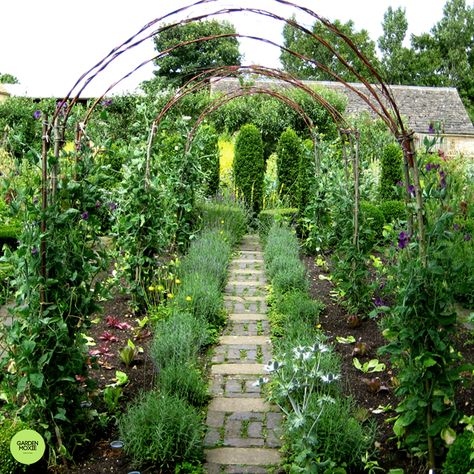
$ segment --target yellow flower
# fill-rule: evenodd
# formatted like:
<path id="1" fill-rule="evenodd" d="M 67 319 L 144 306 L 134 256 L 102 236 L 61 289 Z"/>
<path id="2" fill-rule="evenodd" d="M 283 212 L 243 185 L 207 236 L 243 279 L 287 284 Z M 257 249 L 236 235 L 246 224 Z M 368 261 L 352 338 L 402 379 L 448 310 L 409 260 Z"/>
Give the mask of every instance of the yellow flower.
<path id="1" fill-rule="evenodd" d="M 181 280 L 177 278 L 175 281 L 175 282 L 178 286 L 181 282 Z"/>
<path id="2" fill-rule="evenodd" d="M 186 296 L 186 301 L 192 301 L 192 297 L 190 296 Z"/>
<path id="3" fill-rule="evenodd" d="M 220 233 L 221 234 L 223 234 L 225 232 L 221 230 Z"/>
<path id="4" fill-rule="evenodd" d="M 225 221 L 223 220 L 221 220 L 221 224 L 224 224 Z"/>
<path id="5" fill-rule="evenodd" d="M 158 285 L 157 290 L 158 291 L 164 291 L 164 289 L 165 289 L 163 285 Z"/>
<path id="6" fill-rule="evenodd" d="M 150 287 L 149 285 L 148 290 L 151 292 L 155 291 L 155 287 L 151 286 Z"/>
<path id="7" fill-rule="evenodd" d="M 167 296 L 168 299 L 173 299 L 174 297 L 173 293 L 168 293 Z"/>

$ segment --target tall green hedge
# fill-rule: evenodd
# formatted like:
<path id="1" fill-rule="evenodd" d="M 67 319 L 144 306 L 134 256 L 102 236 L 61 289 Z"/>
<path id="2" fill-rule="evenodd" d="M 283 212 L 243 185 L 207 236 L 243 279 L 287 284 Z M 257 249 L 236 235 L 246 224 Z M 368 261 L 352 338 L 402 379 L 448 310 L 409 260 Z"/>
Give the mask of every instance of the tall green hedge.
<path id="1" fill-rule="evenodd" d="M 385 146 L 381 160 L 381 173 L 379 189 L 380 198 L 383 200 L 393 200 L 397 199 L 397 195 L 395 187 L 398 182 L 402 181 L 402 151 L 399 145 L 392 143 Z"/>
<path id="2" fill-rule="evenodd" d="M 251 124 L 247 124 L 241 128 L 236 138 L 233 164 L 234 170 L 235 187 L 242 196 L 247 206 L 257 215 L 263 205 L 263 185 L 265 169 L 262 135 L 255 125 Z"/>
<path id="3" fill-rule="evenodd" d="M 215 129 L 212 125 L 204 125 L 200 127 L 194 144 L 204 177 L 204 191 L 207 196 L 216 196 L 219 187 L 220 171 L 219 159 L 218 136 Z"/>
<path id="4" fill-rule="evenodd" d="M 287 128 L 281 135 L 277 145 L 277 170 L 279 190 L 281 197 L 288 197 L 290 206 L 294 207 L 297 203 L 297 185 L 299 168 L 302 155 L 302 145 L 301 140 L 293 129 Z"/>

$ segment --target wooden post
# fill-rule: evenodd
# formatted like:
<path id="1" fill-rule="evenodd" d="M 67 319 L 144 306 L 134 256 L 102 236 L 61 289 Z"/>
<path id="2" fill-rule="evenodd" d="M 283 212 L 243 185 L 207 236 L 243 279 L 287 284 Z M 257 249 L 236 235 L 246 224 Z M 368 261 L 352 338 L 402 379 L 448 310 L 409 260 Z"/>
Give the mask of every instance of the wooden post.
<path id="1" fill-rule="evenodd" d="M 154 137 L 156 133 L 157 127 L 157 123 L 154 121 L 151 128 L 147 147 L 146 163 L 145 176 L 145 190 L 149 189 L 150 174 L 151 152 Z"/>
<path id="2" fill-rule="evenodd" d="M 340 130 L 340 136 L 342 143 L 342 152 L 344 163 L 344 171 L 345 175 L 346 189 L 348 189 L 349 185 L 349 176 L 348 161 L 346 145 L 346 135 L 347 131 L 343 130 Z"/>
<path id="3" fill-rule="evenodd" d="M 319 150 L 319 146 L 317 129 L 315 127 L 312 131 L 313 135 L 313 146 L 315 165 L 315 170 L 316 176 L 319 176 L 321 172 L 321 159 Z"/>
<path id="4" fill-rule="evenodd" d="M 41 239 L 40 244 L 40 274 L 43 280 L 40 289 L 40 311 L 42 312 L 47 302 L 47 297 L 45 288 L 47 277 L 46 239 L 45 235 L 47 227 L 46 218 L 46 212 L 48 205 L 48 187 L 47 164 L 47 154 L 49 146 L 48 116 L 45 113 L 42 130 L 42 189 L 41 187 L 42 202 Z"/>
<path id="5" fill-rule="evenodd" d="M 360 136 L 358 131 L 355 131 L 349 135 L 351 150 L 351 154 L 354 149 L 354 145 L 353 141 L 355 137 L 355 148 L 353 164 L 354 188 L 354 207 L 353 220 L 354 226 L 353 243 L 354 247 L 358 252 L 360 248 L 359 243 L 359 210 L 360 192 L 359 188 L 360 182 L 360 176 L 359 149 L 359 136 Z"/>
<path id="6" fill-rule="evenodd" d="M 59 117 L 56 117 L 54 123 L 54 152 L 55 162 L 52 167 L 51 174 L 51 197 L 53 201 L 56 194 L 57 188 L 57 179 L 59 167 L 59 157 L 61 148 L 64 142 L 64 126 L 59 124 Z"/>

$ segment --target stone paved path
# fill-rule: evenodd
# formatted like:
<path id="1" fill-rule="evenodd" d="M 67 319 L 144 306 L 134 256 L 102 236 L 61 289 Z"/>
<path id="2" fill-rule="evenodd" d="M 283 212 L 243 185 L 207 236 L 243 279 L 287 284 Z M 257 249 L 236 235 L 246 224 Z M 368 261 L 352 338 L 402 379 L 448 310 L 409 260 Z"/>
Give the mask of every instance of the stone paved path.
<path id="1" fill-rule="evenodd" d="M 257 236 L 246 236 L 241 243 L 237 257 L 232 261 L 229 278 L 224 297 L 229 316 L 227 326 L 214 353 L 211 370 L 211 390 L 213 398 L 209 407 L 207 419 L 207 433 L 205 441 L 207 463 L 206 467 L 209 474 L 231 473 L 238 474 L 242 473 L 255 474 L 277 472 L 280 461 L 280 426 L 282 417 L 277 408 L 268 404 L 260 393 L 260 387 L 253 385 L 264 374 L 263 367 L 271 359 L 270 328 L 266 315 L 264 263 L 261 248 Z"/>

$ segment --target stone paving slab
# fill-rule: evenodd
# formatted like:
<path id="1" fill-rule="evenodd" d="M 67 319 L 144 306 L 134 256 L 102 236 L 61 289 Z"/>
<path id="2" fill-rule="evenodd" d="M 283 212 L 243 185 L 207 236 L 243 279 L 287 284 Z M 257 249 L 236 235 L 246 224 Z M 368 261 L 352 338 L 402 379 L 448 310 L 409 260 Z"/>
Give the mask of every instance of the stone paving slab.
<path id="1" fill-rule="evenodd" d="M 220 344 L 243 345 L 261 345 L 270 344 L 271 342 L 268 336 L 236 336 L 231 335 L 227 336 L 221 336 L 219 339 Z"/>
<path id="2" fill-rule="evenodd" d="M 207 459 L 209 463 L 239 465 L 263 466 L 276 465 L 280 464 L 281 458 L 280 453 L 274 449 L 254 448 L 250 449 L 242 448 L 218 448 L 206 451 Z"/>
<path id="3" fill-rule="evenodd" d="M 222 412 L 265 412 L 271 410 L 271 405 L 261 398 L 251 398 L 243 400 L 239 400 L 234 398 L 214 398 L 211 402 L 209 406 L 209 412 L 217 411 Z"/>
<path id="4" fill-rule="evenodd" d="M 228 295 L 224 295 L 224 301 L 228 301 L 247 302 L 265 302 L 267 297 L 263 296 L 246 296 Z"/>
<path id="5" fill-rule="evenodd" d="M 254 374 L 258 375 L 264 373 L 264 364 L 229 364 L 226 363 L 222 364 L 216 364 L 211 367 L 211 374 L 226 374 L 230 375 L 237 374 Z"/>
<path id="6" fill-rule="evenodd" d="M 243 321 L 252 321 L 267 320 L 267 318 L 264 314 L 258 313 L 230 313 L 228 317 L 232 321 L 240 322 Z"/>

